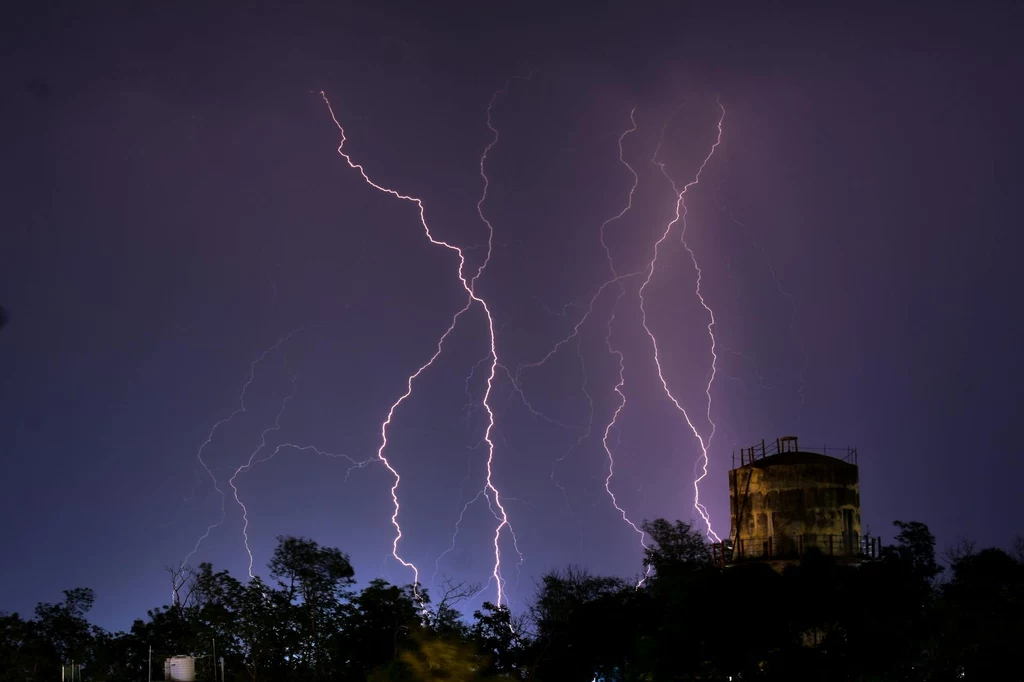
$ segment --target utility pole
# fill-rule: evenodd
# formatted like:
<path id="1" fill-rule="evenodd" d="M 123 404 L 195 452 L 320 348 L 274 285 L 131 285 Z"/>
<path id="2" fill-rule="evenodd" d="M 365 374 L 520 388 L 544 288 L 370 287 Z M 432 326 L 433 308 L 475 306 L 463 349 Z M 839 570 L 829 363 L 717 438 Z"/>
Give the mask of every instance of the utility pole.
<path id="1" fill-rule="evenodd" d="M 152 682 L 152 647 L 150 644 L 149 648 L 148 667 L 148 678 L 149 682 Z"/>

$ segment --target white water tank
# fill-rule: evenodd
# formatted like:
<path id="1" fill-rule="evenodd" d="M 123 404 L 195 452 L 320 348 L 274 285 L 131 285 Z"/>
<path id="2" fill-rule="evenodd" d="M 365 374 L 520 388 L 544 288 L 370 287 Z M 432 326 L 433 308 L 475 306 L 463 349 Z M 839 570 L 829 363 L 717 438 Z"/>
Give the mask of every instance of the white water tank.
<path id="1" fill-rule="evenodd" d="M 195 663 L 194 658 L 187 656 L 175 656 L 167 659 L 166 668 L 169 672 L 169 676 L 165 679 L 175 682 L 195 682 Z"/>

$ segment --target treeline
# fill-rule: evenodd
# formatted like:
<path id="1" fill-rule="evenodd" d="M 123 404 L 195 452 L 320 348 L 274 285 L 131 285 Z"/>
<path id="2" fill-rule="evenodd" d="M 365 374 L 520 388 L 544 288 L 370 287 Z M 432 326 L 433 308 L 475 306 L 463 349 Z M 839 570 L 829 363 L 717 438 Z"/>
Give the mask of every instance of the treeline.
<path id="1" fill-rule="evenodd" d="M 82 681 L 146 681 L 151 647 L 154 679 L 163 679 L 163 658 L 177 654 L 195 655 L 198 679 L 214 679 L 213 659 L 223 657 L 224 682 L 416 681 L 530 680 L 554 682 L 716 680 L 979 680 L 1022 679 L 1018 657 L 1024 634 L 1024 547 L 1019 540 L 1012 554 L 996 548 L 977 551 L 966 542 L 947 554 L 945 571 L 935 557 L 935 539 L 924 524 L 896 522 L 899 534 L 880 560 L 851 567 L 814 553 L 780 572 L 759 563 L 716 568 L 705 540 L 686 524 L 658 520 L 644 525 L 652 544 L 644 558 L 644 584 L 572 568 L 543 576 L 528 612 L 515 617 L 506 608 L 485 604 L 466 621 L 458 604 L 476 593 L 476 587 L 448 582 L 435 592 L 374 580 L 358 591 L 347 555 L 304 538 L 281 537 L 269 565 L 270 584 L 256 578 L 244 583 L 208 564 L 172 571 L 175 599 L 134 622 L 129 632 L 108 633 L 86 621 L 94 594 L 84 587 L 66 592 L 63 603 L 37 605 L 34 618 L 0 614 L 0 681 L 56 681 L 66 663 L 81 664 Z"/>

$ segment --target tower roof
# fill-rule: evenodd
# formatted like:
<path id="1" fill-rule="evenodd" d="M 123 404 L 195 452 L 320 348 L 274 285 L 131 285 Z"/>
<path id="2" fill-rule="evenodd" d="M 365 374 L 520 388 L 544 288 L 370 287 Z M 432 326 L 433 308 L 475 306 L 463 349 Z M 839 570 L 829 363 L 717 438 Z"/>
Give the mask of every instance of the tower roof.
<path id="1" fill-rule="evenodd" d="M 738 468 L 745 468 L 749 467 L 764 468 L 774 466 L 824 463 L 841 466 L 857 466 L 844 458 L 811 451 L 792 451 L 769 455 L 750 461 Z"/>
<path id="2" fill-rule="evenodd" d="M 772 442 L 762 441 L 758 444 L 742 449 L 737 453 L 733 453 L 733 469 L 755 466 L 761 468 L 775 465 L 824 463 L 825 460 L 857 467 L 857 449 L 853 447 L 799 447 L 798 438 L 790 436 L 779 438 Z"/>

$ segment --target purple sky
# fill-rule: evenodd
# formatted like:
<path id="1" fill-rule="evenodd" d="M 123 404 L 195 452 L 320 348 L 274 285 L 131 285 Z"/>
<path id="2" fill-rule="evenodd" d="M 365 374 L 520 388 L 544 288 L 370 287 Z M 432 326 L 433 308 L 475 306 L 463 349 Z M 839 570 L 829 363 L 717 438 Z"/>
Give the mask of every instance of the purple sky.
<path id="1" fill-rule="evenodd" d="M 491 187 L 483 209 L 495 228 L 495 251 L 476 289 L 494 313 L 500 361 L 509 368 L 536 361 L 568 334 L 608 272 L 597 229 L 624 206 L 632 180 L 615 146 L 635 105 L 638 130 L 623 145 L 640 178 L 632 210 L 606 231 L 620 272 L 640 269 L 673 213 L 673 191 L 650 161 L 667 114 L 685 102 L 667 129 L 661 157 L 679 181 L 690 181 L 715 140 L 719 97 L 726 110 L 722 142 L 688 197 L 688 240 L 703 270 L 702 292 L 715 313 L 719 357 L 711 416 L 717 425 L 702 495 L 718 534 L 728 534 L 727 472 L 733 450 L 767 438 L 797 434 L 804 444 L 859 447 L 864 522 L 885 539 L 893 519 L 926 521 L 945 547 L 964 534 L 984 545 L 1008 545 L 1019 526 L 1021 338 L 1018 195 L 1022 133 L 1020 11 L 1005 6 L 905 15 L 857 11 L 716 10 L 709 4 L 608 8 L 556 15 L 518 4 L 482 10 L 389 7 L 352 11 L 312 3 L 234 11 L 103 3 L 67 10 L 28 6 L 3 21 L 0 156 L 5 199 L 0 256 L 0 302 L 11 316 L 0 336 L 0 452 L 5 492 L 0 498 L 1 609 L 24 611 L 77 585 L 96 589 L 95 622 L 118 629 L 168 597 L 165 566 L 182 560 L 220 513 L 220 500 L 195 455 L 214 424 L 235 410 L 252 361 L 291 329 L 305 327 L 257 366 L 244 413 L 219 430 L 203 454 L 221 482 L 259 445 L 296 378 L 296 390 L 268 443 L 294 442 L 365 460 L 377 450 L 382 419 L 464 301 L 452 253 L 427 242 L 413 206 L 374 191 L 336 154 L 339 134 L 317 92 L 325 89 L 348 136 L 346 150 L 382 184 L 422 198 L 435 236 L 466 248 L 470 265 L 481 263 L 488 232 L 476 214 L 488 99 L 509 77 L 521 74 L 492 110 L 501 137 L 487 160 Z M 503 374 L 493 385 L 495 476 L 525 559 L 520 569 L 508 535 L 501 539 L 511 605 L 521 610 L 539 574 L 571 562 L 627 576 L 640 571 L 639 540 L 614 509 L 603 487 L 607 464 L 600 436 L 616 405 L 616 364 L 603 339 L 615 292 L 608 290 L 575 340 L 541 368 L 523 371 L 522 388 L 534 408 L 569 428 L 531 416 Z M 461 509 L 483 485 L 485 415 L 479 404 L 486 374 L 487 333 L 478 306 L 465 314 L 436 362 L 395 415 L 387 454 L 402 476 L 402 550 L 428 586 Z M 346 462 L 306 452 L 283 451 L 238 478 L 258 572 L 263 571 L 277 534 L 305 535 L 350 553 L 359 578 L 412 579 L 392 558 L 388 472 L 377 464 L 345 476 Z M 633 281 L 619 304 L 612 339 L 624 354 L 627 403 L 611 440 L 617 456 L 613 490 L 631 518 L 696 519 L 691 488 L 699 444 L 660 388 Z M 676 231 L 664 244 L 646 297 L 649 325 L 659 339 L 665 378 L 703 436 L 710 434 L 704 388 L 711 358 L 706 315 L 695 294 L 696 273 Z M 439 562 L 442 574 L 483 583 L 491 572 L 494 520 L 482 499 L 468 508 L 455 549 Z M 241 513 L 229 498 L 226 517 L 194 557 L 246 575 Z"/>

